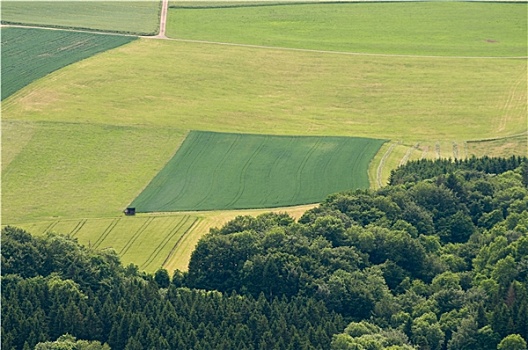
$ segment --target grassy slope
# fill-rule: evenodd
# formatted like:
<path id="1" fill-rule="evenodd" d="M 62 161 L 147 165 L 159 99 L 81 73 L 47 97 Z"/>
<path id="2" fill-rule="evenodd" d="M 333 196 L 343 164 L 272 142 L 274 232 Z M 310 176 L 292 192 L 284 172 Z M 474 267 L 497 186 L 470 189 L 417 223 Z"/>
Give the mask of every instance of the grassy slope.
<path id="1" fill-rule="evenodd" d="M 135 37 L 82 33 L 74 33 L 66 31 L 46 30 L 22 28 L 3 28 L 1 33 L 2 41 L 2 57 L 1 64 L 2 80 L 1 99 L 4 99 L 28 84 L 52 72 L 75 62 L 133 41 Z M 31 62 L 30 66 L 20 63 L 21 56 L 27 62 Z"/>
<path id="2" fill-rule="evenodd" d="M 195 8 L 172 8 L 167 28 L 169 37 L 224 42 L 337 51 L 394 54 L 411 54 L 453 56 L 526 56 L 527 3 L 519 3 L 412 2 L 391 3 L 343 3 L 321 4 L 290 4 L 286 5 Z"/>
<path id="3" fill-rule="evenodd" d="M 130 205 L 140 212 L 152 212 L 198 210 L 206 210 L 280 207 L 320 202 L 329 194 L 353 188 L 369 188 L 367 170 L 370 161 L 384 141 L 375 139 L 324 137 L 298 137 L 201 132 L 191 132 L 176 154 L 140 195 Z"/>
<path id="4" fill-rule="evenodd" d="M 160 169 L 177 147 L 183 135 L 181 130 L 138 127 L 57 123 L 38 123 L 32 124 L 3 120 L 3 148 L 10 154 L 11 162 L 2 165 L 2 223 L 16 223 L 55 217 L 75 218 L 80 217 L 101 217 L 118 215 Z M 31 137 L 15 156 L 10 153 L 13 148 L 17 148 L 18 140 L 12 135 L 30 133 Z"/>
<path id="5" fill-rule="evenodd" d="M 463 140 L 507 136 L 526 131 L 526 60 L 357 56 L 238 47 L 140 39 L 136 42 L 61 70 L 59 80 L 55 75 L 3 102 L 3 120 L 51 121 L 121 125 L 143 125 L 217 131 L 278 134 L 334 135 L 397 139 L 410 143 L 428 140 Z"/>
<path id="6" fill-rule="evenodd" d="M 160 0 L 140 1 L 88 1 L 84 0 L 70 1 L 2 1 L 2 23 L 12 23 L 30 25 L 73 28 L 119 32 L 147 35 L 155 35 L 159 29 Z"/>

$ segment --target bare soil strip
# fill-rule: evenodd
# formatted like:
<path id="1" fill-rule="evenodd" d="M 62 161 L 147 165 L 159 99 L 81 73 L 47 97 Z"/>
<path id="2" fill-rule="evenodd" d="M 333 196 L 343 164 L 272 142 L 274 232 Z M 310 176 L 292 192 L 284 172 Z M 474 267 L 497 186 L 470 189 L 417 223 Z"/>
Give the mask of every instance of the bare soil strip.
<path id="1" fill-rule="evenodd" d="M 160 29 L 159 34 L 154 38 L 163 39 L 167 39 L 166 34 L 166 26 L 168 10 L 169 0 L 162 0 L 162 5 L 160 19 Z"/>

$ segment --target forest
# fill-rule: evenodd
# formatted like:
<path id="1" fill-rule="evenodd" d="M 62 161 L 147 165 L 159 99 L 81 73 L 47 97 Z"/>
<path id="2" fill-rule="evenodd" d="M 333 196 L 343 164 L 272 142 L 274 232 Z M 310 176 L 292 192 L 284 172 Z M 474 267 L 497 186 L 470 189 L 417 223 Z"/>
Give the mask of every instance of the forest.
<path id="1" fill-rule="evenodd" d="M 108 249 L 100 251 L 80 245 L 75 239 L 58 233 L 38 237 L 13 226 L 2 229 L 1 323 L 2 349 L 348 349 L 399 350 L 526 349 L 528 337 L 528 157 L 506 158 L 474 158 L 463 161 L 435 160 L 412 161 L 392 172 L 389 185 L 377 190 L 358 190 L 332 194 L 317 207 L 308 211 L 297 221 L 285 214 L 264 214 L 257 217 L 240 216 L 220 228 L 213 229 L 199 241 L 186 272 L 159 270 L 152 274 L 143 272 L 135 265 L 122 266 L 115 251 Z"/>

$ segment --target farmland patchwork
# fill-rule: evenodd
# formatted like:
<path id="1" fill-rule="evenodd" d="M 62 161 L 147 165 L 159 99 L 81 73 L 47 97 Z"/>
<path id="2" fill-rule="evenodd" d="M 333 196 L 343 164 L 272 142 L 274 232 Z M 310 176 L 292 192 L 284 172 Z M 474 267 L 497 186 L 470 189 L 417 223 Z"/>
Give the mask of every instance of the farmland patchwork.
<path id="1" fill-rule="evenodd" d="M 172 2 L 168 20 L 168 40 L 82 32 L 78 29 L 152 35 L 158 32 L 160 1 L 2 1 L 2 22 L 74 28 L 74 31 L 2 27 L 2 224 L 16 225 L 38 235 L 53 232 L 72 235 L 82 243 L 98 249 L 115 248 L 125 263 L 133 262 L 148 272 L 161 267 L 184 270 L 199 237 L 238 215 L 254 215 L 271 210 L 298 214 L 312 206 L 291 207 L 296 204 L 319 202 L 332 192 L 361 188 L 384 186 L 392 169 L 409 160 L 427 158 L 463 158 L 476 155 L 526 154 L 526 15 L 527 3 L 440 2 L 295 4 L 211 4 L 206 1 Z M 122 211 L 129 204 L 140 211 L 136 216 L 123 216 Z M 189 210 L 203 210 L 198 213 L 180 213 Z"/>

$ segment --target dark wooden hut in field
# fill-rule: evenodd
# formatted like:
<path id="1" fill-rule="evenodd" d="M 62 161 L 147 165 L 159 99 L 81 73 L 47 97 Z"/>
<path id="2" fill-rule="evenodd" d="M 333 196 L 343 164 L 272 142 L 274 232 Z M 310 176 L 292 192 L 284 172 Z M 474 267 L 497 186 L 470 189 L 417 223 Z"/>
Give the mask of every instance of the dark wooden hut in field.
<path id="1" fill-rule="evenodd" d="M 132 216 L 136 214 L 135 213 L 136 209 L 133 207 L 128 207 L 124 210 L 124 214 L 128 216 Z"/>

